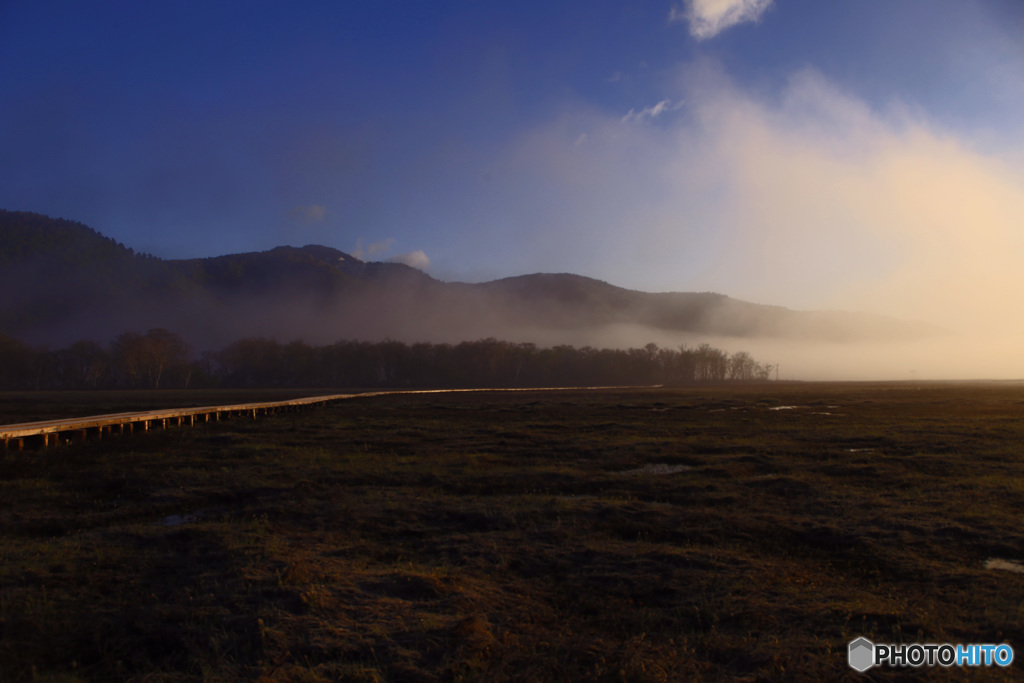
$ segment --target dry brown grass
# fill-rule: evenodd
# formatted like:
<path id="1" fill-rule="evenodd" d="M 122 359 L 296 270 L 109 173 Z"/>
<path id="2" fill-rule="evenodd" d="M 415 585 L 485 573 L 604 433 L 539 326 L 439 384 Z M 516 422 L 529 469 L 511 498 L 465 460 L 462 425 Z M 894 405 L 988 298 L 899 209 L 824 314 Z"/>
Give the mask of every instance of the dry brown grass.
<path id="1" fill-rule="evenodd" d="M 1006 385 L 760 385 L 713 389 L 379 397 L 288 416 L 175 429 L 46 451 L 3 454 L 0 472 L 0 680 L 554 681 L 821 680 L 850 676 L 844 648 L 857 635 L 883 641 L 1024 643 L 1024 575 L 984 568 L 986 559 L 1024 560 L 1024 452 L 1024 388 Z M 1022 675 L 1017 663 L 1009 670 L 871 671 L 874 679 L 916 678 L 998 680 Z"/>

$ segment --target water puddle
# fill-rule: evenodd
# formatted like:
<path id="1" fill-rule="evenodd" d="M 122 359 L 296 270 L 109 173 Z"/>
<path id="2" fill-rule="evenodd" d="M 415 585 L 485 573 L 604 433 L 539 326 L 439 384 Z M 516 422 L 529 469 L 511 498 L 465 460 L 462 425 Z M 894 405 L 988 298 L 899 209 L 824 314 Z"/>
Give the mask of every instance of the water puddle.
<path id="1" fill-rule="evenodd" d="M 200 521 L 203 517 L 203 511 L 198 511 L 192 514 L 176 515 L 170 515 L 166 517 L 160 522 L 163 526 L 172 527 L 178 526 L 185 524 L 194 523 Z"/>
<path id="2" fill-rule="evenodd" d="M 649 463 L 641 467 L 619 472 L 619 474 L 630 475 L 648 474 L 665 475 L 686 471 L 694 469 L 694 466 L 684 465 L 672 465 L 664 463 Z"/>
<path id="3" fill-rule="evenodd" d="M 984 565 L 985 569 L 1001 570 L 1024 574 L 1024 565 L 1018 562 L 995 558 L 989 558 Z"/>

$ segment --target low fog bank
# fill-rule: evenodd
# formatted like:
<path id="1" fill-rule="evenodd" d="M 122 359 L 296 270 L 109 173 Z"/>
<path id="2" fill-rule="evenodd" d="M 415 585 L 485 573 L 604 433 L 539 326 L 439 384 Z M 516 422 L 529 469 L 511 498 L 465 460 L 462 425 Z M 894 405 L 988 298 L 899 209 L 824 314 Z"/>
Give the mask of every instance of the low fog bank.
<path id="1" fill-rule="evenodd" d="M 1014 340 L 985 339 L 951 335 L 943 338 L 908 342 L 842 343 L 815 344 L 796 342 L 780 343 L 776 341 L 751 340 L 749 351 L 757 358 L 780 365 L 779 378 L 806 380 L 937 380 L 1016 379 L 1024 378 L 1024 360 L 1019 353 L 1019 344 Z M 737 341 L 719 340 L 718 344 L 728 350 Z"/>
<path id="2" fill-rule="evenodd" d="M 746 338 L 687 334 L 634 325 L 614 325 L 591 331 L 508 330 L 505 338 L 510 341 L 531 342 L 549 346 L 564 344 L 602 348 L 637 348 L 652 342 L 663 348 L 676 348 L 684 344 L 692 348 L 706 342 L 731 354 L 745 350 L 759 362 L 779 366 L 778 379 L 812 381 L 950 380 L 1024 379 L 1024 356 L 1019 339 L 1012 337 L 973 336 L 952 333 L 923 340 L 880 342 L 817 342 L 788 338 Z"/>
<path id="3" fill-rule="evenodd" d="M 261 337 L 284 342 L 298 340 L 318 346 L 345 340 L 376 342 L 390 339 L 410 344 L 421 342 L 454 344 L 488 338 L 548 347 L 560 345 L 617 349 L 640 348 L 649 343 L 670 349 L 707 343 L 730 354 L 745 350 L 761 363 L 780 366 L 778 378 L 796 380 L 1024 379 L 1024 357 L 1016 335 L 971 335 L 948 333 L 913 339 L 832 341 L 803 336 L 741 336 L 679 331 L 632 323 L 550 325 L 519 318 L 474 300 L 475 295 L 460 302 L 466 305 L 439 309 L 413 295 L 400 302 L 370 298 L 339 308 L 293 297 L 232 302 L 228 310 L 208 304 L 158 311 L 117 320 L 80 319 L 45 341 L 56 348 L 84 338 L 109 341 L 111 334 L 160 327 L 180 333 L 197 352 L 220 348 L 239 339 Z"/>
<path id="4" fill-rule="evenodd" d="M 414 297 L 397 307 L 391 302 L 367 300 L 345 308 L 344 314 L 319 302 L 301 302 L 289 297 L 272 302 L 235 301 L 228 314 L 221 307 L 207 304 L 130 316 L 86 317 L 71 321 L 59 331 L 49 331 L 43 340 L 29 337 L 23 341 L 59 348 L 85 338 L 105 342 L 124 331 L 142 332 L 158 326 L 180 334 L 197 353 L 217 349 L 240 339 L 261 337 L 284 342 L 299 340 L 311 345 L 325 345 L 344 340 L 375 342 L 393 340 L 411 344 L 420 342 L 456 344 L 488 338 L 551 347 L 560 345 L 617 349 L 641 348 L 650 342 L 667 349 L 694 348 L 705 342 L 730 354 L 745 350 L 760 363 L 779 366 L 778 378 L 790 380 L 921 380 L 1024 379 L 1024 360 L 1019 337 L 1009 334 L 974 335 L 949 333 L 909 340 L 831 341 L 795 336 L 740 336 L 677 331 L 632 323 L 552 326 L 525 320 L 510 321 L 502 311 L 479 306 L 432 311 Z"/>
<path id="5" fill-rule="evenodd" d="M 643 293 L 585 277 L 567 274 L 532 274 L 477 284 L 442 282 L 407 266 L 341 260 L 336 250 L 312 246 L 178 263 L 137 255 L 80 227 L 64 228 L 75 238 L 61 251 L 13 262 L 0 271 L 0 332 L 30 344 L 61 348 L 84 339 L 107 344 L 122 333 L 161 328 L 182 336 L 196 353 L 219 349 L 240 339 L 261 338 L 326 346 L 342 340 L 419 342 L 455 344 L 489 338 L 548 347 L 560 345 L 616 349 L 641 348 L 650 343 L 672 350 L 707 343 L 730 354 L 745 350 L 761 363 L 780 366 L 779 378 L 805 380 L 1024 379 L 1024 354 L 1019 353 L 1024 326 L 1005 314 L 1016 309 L 998 296 L 959 300 L 937 295 L 902 302 L 899 287 L 872 299 L 913 315 L 806 311 L 756 304 L 712 293 Z M 926 323 L 908 322 L 920 317 L 972 333 L 952 333 Z M 60 266 L 66 252 L 79 258 L 69 266 Z M 92 257 L 79 243 L 106 254 L 103 258 Z M 24 282 L 39 283 L 30 289 L 19 285 Z"/>

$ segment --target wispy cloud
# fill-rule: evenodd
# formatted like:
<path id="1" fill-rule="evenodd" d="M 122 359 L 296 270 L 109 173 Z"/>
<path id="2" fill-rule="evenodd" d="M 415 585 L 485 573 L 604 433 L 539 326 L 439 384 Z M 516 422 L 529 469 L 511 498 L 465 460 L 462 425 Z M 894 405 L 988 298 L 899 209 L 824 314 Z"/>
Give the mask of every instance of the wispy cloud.
<path id="1" fill-rule="evenodd" d="M 691 35 L 699 40 L 709 39 L 728 28 L 741 23 L 759 20 L 762 15 L 772 4 L 772 0 L 685 0 L 682 4 L 671 8 L 669 16 L 670 21 L 687 22 L 689 26 Z"/>
<path id="2" fill-rule="evenodd" d="M 789 283 L 793 291 L 822 289 L 823 302 L 846 308 L 870 309 L 903 317 L 921 318 L 963 330 L 1024 332 L 1021 324 L 1005 312 L 1024 306 L 1024 284 L 1018 276 L 1024 266 L 1024 240 L 1019 231 L 1019 216 L 1024 214 L 1024 172 L 996 158 L 976 151 L 955 135 L 913 115 L 875 111 L 811 71 L 795 77 L 779 103 L 760 102 L 729 87 L 709 94 L 699 120 L 702 132 L 710 135 L 704 171 L 715 175 L 727 201 L 714 210 L 724 230 L 729 223 L 740 227 L 729 231 L 742 248 L 725 259 L 734 280 L 744 279 L 744 272 L 761 274 L 755 278 Z"/>
<path id="3" fill-rule="evenodd" d="M 518 172 L 530 178 L 530 193 L 508 201 L 523 224 L 531 225 L 532 257 L 560 269 L 599 269 L 610 281 L 642 289 L 714 290 L 745 299 L 800 308 L 845 308 L 914 318 L 957 329 L 1013 330 L 1024 335 L 1024 323 L 1008 311 L 1024 310 L 1024 238 L 1018 223 L 1024 212 L 1024 170 L 1012 161 L 979 151 L 965 139 L 906 109 L 878 111 L 813 71 L 796 75 L 782 92 L 769 96 L 744 93 L 716 67 L 704 65 L 681 72 L 677 85 L 687 110 L 660 126 L 622 126 L 622 119 L 585 108 L 572 110 L 520 140 L 515 151 Z M 586 145 L 576 145 L 581 130 L 587 132 Z"/>
<path id="4" fill-rule="evenodd" d="M 797 74 L 777 93 L 746 93 L 714 64 L 705 63 L 680 70 L 673 98 L 688 105 L 661 125 L 623 125 L 621 116 L 583 105 L 569 107 L 516 142 L 504 173 L 515 190 L 493 214 L 514 217 L 523 261 L 533 268 L 593 274 L 621 286 L 648 291 L 715 291 L 746 300 L 795 308 L 861 311 L 932 323 L 959 335 L 927 347 L 908 345 L 897 353 L 891 349 L 771 349 L 795 371 L 799 367 L 827 376 L 904 376 L 912 368 L 922 377 L 1024 376 L 1024 359 L 1018 352 L 1024 340 L 1024 254 L 1024 161 L 977 148 L 966 135 L 942 126 L 912 107 L 875 108 L 813 70 Z M 587 144 L 576 144 L 584 130 Z"/>
<path id="5" fill-rule="evenodd" d="M 357 240 L 356 247 L 351 254 L 361 260 L 371 260 L 375 257 L 379 259 L 387 254 L 395 244 L 395 239 L 388 238 L 383 240 L 364 245 L 363 240 Z M 392 256 L 386 258 L 386 262 L 401 263 L 420 270 L 426 270 L 430 265 L 430 259 L 422 249 Z"/>
<path id="6" fill-rule="evenodd" d="M 404 264 L 417 269 L 425 271 L 430 266 L 430 260 L 423 250 L 419 250 L 408 253 L 397 255 L 388 259 L 391 262 Z"/>
<path id="7" fill-rule="evenodd" d="M 621 121 L 625 123 L 633 121 L 638 122 L 642 122 L 647 119 L 652 118 L 656 118 L 669 109 L 672 102 L 668 99 L 664 99 L 654 105 L 647 107 L 638 112 L 631 108 L 626 115 L 622 117 Z"/>

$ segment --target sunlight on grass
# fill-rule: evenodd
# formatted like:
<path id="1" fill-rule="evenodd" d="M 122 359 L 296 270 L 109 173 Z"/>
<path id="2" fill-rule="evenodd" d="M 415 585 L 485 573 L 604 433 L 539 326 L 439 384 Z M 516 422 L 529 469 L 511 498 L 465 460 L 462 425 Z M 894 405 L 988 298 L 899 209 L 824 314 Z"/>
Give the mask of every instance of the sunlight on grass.
<path id="1" fill-rule="evenodd" d="M 257 422 L 241 421 L 81 444 L 61 451 L 5 453 L 0 467 L 0 625 L 0 679 L 97 679 L 454 680 L 684 680 L 831 679 L 846 672 L 845 645 L 856 635 L 891 642 L 981 639 L 1024 643 L 1020 604 L 1024 534 L 1019 523 L 1024 463 L 1007 442 L 1024 442 L 1019 390 L 993 388 L 960 405 L 956 386 L 899 394 L 870 386 L 784 385 L 753 390 L 696 389 L 560 395 L 387 397 Z M 844 420 L 825 424 L 815 411 L 844 411 Z M 800 410 L 767 411 L 781 405 L 809 406 Z"/>

